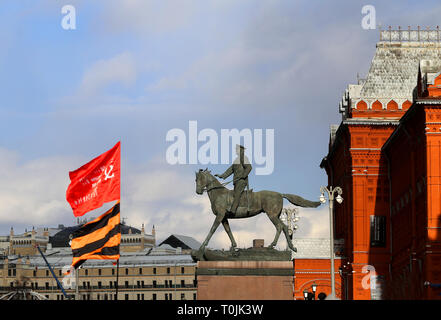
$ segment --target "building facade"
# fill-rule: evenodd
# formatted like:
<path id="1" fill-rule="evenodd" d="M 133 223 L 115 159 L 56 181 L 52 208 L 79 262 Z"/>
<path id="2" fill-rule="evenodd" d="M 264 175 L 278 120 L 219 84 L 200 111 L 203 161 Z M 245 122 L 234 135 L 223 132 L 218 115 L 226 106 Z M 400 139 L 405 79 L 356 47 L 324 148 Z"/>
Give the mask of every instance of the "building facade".
<path id="1" fill-rule="evenodd" d="M 118 266 L 114 260 L 87 260 L 77 272 L 78 276 L 73 273 L 69 276 L 65 275 L 72 262 L 72 253 L 69 245 L 70 234 L 80 227 L 80 225 L 72 227 L 45 228 L 33 229 L 22 234 L 16 235 L 11 227 L 10 236 L 2 236 L 2 251 L 0 255 L 0 298 L 31 299 L 38 297 L 51 300 L 62 300 L 67 299 L 58 287 L 55 279 L 36 246 L 40 247 L 58 279 L 64 286 L 69 299 L 92 300 L 115 300 L 116 289 L 118 277 L 118 300 L 195 300 L 197 296 L 197 285 L 195 275 L 196 265 L 189 254 L 184 253 L 182 248 L 175 248 L 167 244 L 156 246 L 156 236 L 154 226 L 151 234 L 146 234 L 143 225 L 140 230 L 121 223 L 121 232 L 120 257 Z M 180 236 L 182 246 L 192 245 L 198 241 L 190 237 Z"/>
<path id="2" fill-rule="evenodd" d="M 397 128 L 385 144 L 382 149 L 389 164 L 389 176 L 391 195 L 390 199 L 391 243 L 390 280 L 388 284 L 388 297 L 398 299 L 408 298 L 413 299 L 441 299 L 441 155 L 441 61 L 421 60 L 418 81 L 414 102 L 411 108 L 401 119 Z"/>
<path id="3" fill-rule="evenodd" d="M 422 61 L 440 61 L 441 57 L 440 30 L 394 30 L 380 31 L 380 40 L 377 44 L 376 51 L 366 78 L 348 86 L 339 107 L 342 117 L 341 125 L 332 125 L 328 153 L 319 165 L 326 170 L 329 185 L 342 187 L 345 200 L 342 205 L 335 206 L 335 238 L 344 239 L 344 251 L 342 264 L 347 268 L 343 280 L 348 299 L 378 299 L 391 298 L 390 289 L 392 281 L 396 276 L 393 261 L 399 250 L 398 230 L 411 230 L 419 227 L 421 234 L 429 235 L 423 224 L 417 226 L 415 220 L 398 220 L 391 210 L 395 197 L 402 196 L 403 178 L 391 177 L 391 172 L 402 166 L 401 174 L 408 175 L 414 170 L 420 170 L 417 162 L 404 164 L 409 149 L 403 149 L 399 152 L 393 152 L 395 159 L 393 164 L 383 148 L 392 135 L 397 131 L 402 117 L 406 117 L 418 102 L 417 89 L 420 78 L 420 66 Z M 374 285 L 366 286 L 364 281 L 367 274 Z M 439 164 L 440 159 L 432 155 L 429 161 Z M 439 90 L 435 81 L 429 91 Z M 420 293 L 414 296 L 422 298 L 426 296 Z M 420 171 L 420 179 L 425 175 Z"/>
<path id="4" fill-rule="evenodd" d="M 121 253 L 118 270 L 115 261 L 105 260 L 87 260 L 78 271 L 78 280 L 73 273 L 69 281 L 78 281 L 78 291 L 75 285 L 69 289 L 64 274 L 72 261 L 72 256 L 68 252 L 69 247 L 63 250 L 59 249 L 47 251 L 47 259 L 59 281 L 63 283 L 67 294 L 71 299 L 90 300 L 115 300 L 117 277 L 118 272 L 118 300 L 196 300 L 195 264 L 189 255 L 177 254 L 157 255 L 153 252 L 148 255 L 146 251 L 134 253 Z M 13 260 L 7 259 L 1 261 L 0 276 L 0 296 L 15 290 L 24 290 L 37 292 L 50 300 L 62 300 L 67 299 L 58 287 L 55 279 L 41 256 L 32 256 Z"/>

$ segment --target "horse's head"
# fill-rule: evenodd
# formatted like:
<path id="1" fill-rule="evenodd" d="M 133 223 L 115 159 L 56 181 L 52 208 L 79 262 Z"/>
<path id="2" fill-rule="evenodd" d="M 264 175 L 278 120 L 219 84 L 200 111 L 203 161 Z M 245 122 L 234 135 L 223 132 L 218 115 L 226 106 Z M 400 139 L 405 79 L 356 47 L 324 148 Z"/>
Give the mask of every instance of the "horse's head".
<path id="1" fill-rule="evenodd" d="M 206 188 L 210 181 L 209 176 L 211 176 L 210 172 L 208 169 L 202 170 L 204 169 L 201 169 L 197 172 L 195 172 L 196 178 L 196 193 L 200 195 L 204 193 L 203 192 Z"/>

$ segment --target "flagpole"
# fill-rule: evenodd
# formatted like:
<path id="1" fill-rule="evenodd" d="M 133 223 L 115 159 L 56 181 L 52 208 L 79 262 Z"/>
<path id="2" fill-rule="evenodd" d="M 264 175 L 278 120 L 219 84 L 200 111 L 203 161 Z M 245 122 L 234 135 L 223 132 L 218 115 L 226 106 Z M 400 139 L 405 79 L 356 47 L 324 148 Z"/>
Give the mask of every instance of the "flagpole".
<path id="1" fill-rule="evenodd" d="M 75 269 L 75 275 L 76 279 L 75 284 L 76 284 L 75 293 L 76 300 L 80 300 L 79 289 L 79 269 L 77 269 L 79 268 Z"/>
<path id="2" fill-rule="evenodd" d="M 119 273 L 119 259 L 117 259 L 117 266 L 116 281 L 116 291 L 115 300 L 118 300 L 118 289 Z"/>

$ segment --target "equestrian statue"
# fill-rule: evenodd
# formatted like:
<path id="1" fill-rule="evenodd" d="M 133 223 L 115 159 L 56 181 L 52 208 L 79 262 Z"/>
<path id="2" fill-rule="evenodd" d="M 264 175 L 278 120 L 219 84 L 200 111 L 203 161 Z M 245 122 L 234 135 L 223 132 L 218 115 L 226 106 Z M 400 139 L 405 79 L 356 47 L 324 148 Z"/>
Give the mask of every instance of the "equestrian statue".
<path id="1" fill-rule="evenodd" d="M 222 174 L 213 176 L 208 169 L 202 170 L 201 168 L 196 174 L 196 193 L 201 195 L 206 191 L 211 203 L 212 212 L 216 217 L 208 234 L 198 251 L 202 253 L 221 222 L 232 244 L 230 249 L 235 250 L 237 246 L 229 225 L 228 219 L 236 219 L 253 217 L 263 212 L 265 212 L 276 228 L 275 238 L 269 246 L 269 248 L 275 248 L 282 230 L 284 234 L 290 249 L 296 252 L 297 250 L 292 243 L 288 231 L 288 227 L 279 219 L 283 208 L 283 199 L 287 199 L 291 203 L 297 206 L 309 208 L 313 208 L 317 207 L 322 203 L 307 200 L 297 195 L 280 193 L 266 190 L 254 192 L 248 188 L 248 176 L 252 169 L 252 167 L 244 153 L 244 147 L 237 145 L 236 148 L 237 158 L 229 168 Z M 225 187 L 226 183 L 220 183 L 216 177 L 225 179 L 233 174 L 233 180 L 234 190 L 230 190 Z"/>

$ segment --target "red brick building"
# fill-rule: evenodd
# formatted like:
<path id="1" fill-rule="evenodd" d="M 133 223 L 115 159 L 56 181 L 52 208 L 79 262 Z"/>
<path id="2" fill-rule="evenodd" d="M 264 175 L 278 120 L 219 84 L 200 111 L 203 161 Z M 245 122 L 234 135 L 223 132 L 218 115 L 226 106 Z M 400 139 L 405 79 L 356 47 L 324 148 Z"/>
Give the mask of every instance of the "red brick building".
<path id="1" fill-rule="evenodd" d="M 400 120 L 399 125 L 383 147 L 382 150 L 389 164 L 389 178 L 391 185 L 390 209 L 391 233 L 392 245 L 390 266 L 391 270 L 387 293 L 390 298 L 431 299 L 441 299 L 441 74 L 441 60 L 435 61 L 421 60 L 417 87 L 413 105 Z"/>
<path id="2" fill-rule="evenodd" d="M 366 78 L 347 88 L 339 109 L 342 114 L 342 121 L 339 126 L 332 126 L 328 153 L 320 166 L 326 170 L 329 185 L 342 187 L 345 201 L 340 205 L 335 205 L 335 238 L 344 241 L 341 276 L 345 294 L 342 299 L 433 298 L 441 298 L 436 291 L 441 282 L 439 265 L 441 261 L 439 242 L 441 238 L 439 234 L 441 211 L 440 176 L 441 164 L 439 144 L 441 140 L 441 121 L 438 117 L 440 78 L 441 47 L 439 30 L 389 30 L 382 31 L 371 66 Z M 366 276 L 373 282 L 366 284 Z"/>
<path id="3" fill-rule="evenodd" d="M 330 269 L 331 263 L 329 258 L 330 248 L 330 239 L 294 239 L 293 242 L 298 251 L 294 256 L 294 300 L 304 300 L 304 292 L 306 291 L 312 294 L 313 290 L 312 286 L 316 285 L 315 299 L 318 299 L 318 295 L 322 293 L 329 297 L 331 290 L 331 276 Z M 334 262 L 335 276 L 335 294 L 337 298 L 342 299 L 345 295 L 344 289 L 348 286 L 342 286 L 340 272 L 341 266 L 341 242 L 335 243 L 335 258 Z"/>

